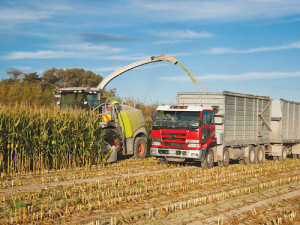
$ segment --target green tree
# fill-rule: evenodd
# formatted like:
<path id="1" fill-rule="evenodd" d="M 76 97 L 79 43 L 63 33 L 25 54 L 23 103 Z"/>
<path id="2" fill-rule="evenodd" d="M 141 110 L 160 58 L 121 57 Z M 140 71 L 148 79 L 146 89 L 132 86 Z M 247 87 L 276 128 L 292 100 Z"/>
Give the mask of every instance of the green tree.
<path id="1" fill-rule="evenodd" d="M 59 70 L 53 67 L 52 69 L 49 69 L 43 72 L 42 81 L 42 82 L 50 84 L 56 84 L 60 80 L 58 76 L 57 75 L 57 71 Z"/>
<path id="2" fill-rule="evenodd" d="M 22 74 L 23 76 L 23 71 L 12 68 L 8 68 L 10 69 L 6 70 L 6 73 L 11 76 L 12 79 L 15 80 L 22 78 L 21 77 Z"/>
<path id="3" fill-rule="evenodd" d="M 36 73 L 38 72 L 36 72 L 32 73 L 24 74 L 23 82 L 31 83 L 32 84 L 36 84 L 40 82 L 41 80 L 42 79 L 38 77 L 40 76 Z"/>
<path id="4" fill-rule="evenodd" d="M 102 76 L 99 75 L 94 73 L 91 71 L 86 71 L 83 76 L 82 78 L 81 85 L 82 86 L 97 87 L 103 79 Z"/>

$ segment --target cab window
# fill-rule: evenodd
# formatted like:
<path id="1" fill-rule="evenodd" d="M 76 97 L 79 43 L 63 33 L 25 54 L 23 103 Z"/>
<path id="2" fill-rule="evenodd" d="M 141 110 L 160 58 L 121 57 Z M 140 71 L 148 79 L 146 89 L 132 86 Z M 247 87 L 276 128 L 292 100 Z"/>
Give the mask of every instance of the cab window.
<path id="1" fill-rule="evenodd" d="M 203 111 L 202 114 L 202 124 L 205 125 L 213 125 L 214 123 L 213 112 L 211 111 Z"/>

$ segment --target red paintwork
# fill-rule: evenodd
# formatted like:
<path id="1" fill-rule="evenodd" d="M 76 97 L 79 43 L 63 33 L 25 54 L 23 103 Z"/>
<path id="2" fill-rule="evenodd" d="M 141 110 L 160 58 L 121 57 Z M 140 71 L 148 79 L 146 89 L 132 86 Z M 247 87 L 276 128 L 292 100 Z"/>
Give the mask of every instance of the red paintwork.
<path id="1" fill-rule="evenodd" d="M 214 133 L 215 124 L 211 125 L 203 125 L 202 120 L 201 122 L 202 116 L 202 112 L 200 112 L 200 116 L 201 126 L 199 129 L 191 131 L 180 128 L 181 129 L 167 129 L 151 130 L 151 139 L 155 138 L 162 139 L 161 145 L 159 146 L 154 146 L 152 147 L 166 148 L 181 149 L 198 150 L 202 148 L 206 148 L 217 141 L 214 137 L 215 131 Z M 210 136 L 205 143 L 201 143 L 201 146 L 197 148 L 193 148 L 187 147 L 186 139 L 195 140 L 201 140 L 202 134 L 202 129 L 209 129 L 210 132 L 214 132 Z M 171 140 L 164 140 L 165 138 L 170 139 L 171 139 L 173 133 L 174 136 L 175 134 L 175 139 Z M 175 143 L 175 146 L 171 146 L 166 143 Z M 180 144 L 180 142 L 182 146 L 176 146 L 176 144 Z M 212 111 L 213 113 L 212 109 L 207 111 Z M 178 140 L 178 139 L 182 139 L 183 140 Z"/>

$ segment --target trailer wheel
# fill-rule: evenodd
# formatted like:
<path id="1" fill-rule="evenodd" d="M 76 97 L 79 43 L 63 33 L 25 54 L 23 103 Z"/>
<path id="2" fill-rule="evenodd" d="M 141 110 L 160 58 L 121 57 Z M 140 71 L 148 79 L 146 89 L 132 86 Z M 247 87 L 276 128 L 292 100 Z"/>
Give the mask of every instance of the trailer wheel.
<path id="1" fill-rule="evenodd" d="M 143 137 L 138 137 L 135 139 L 134 148 L 134 158 L 145 158 L 147 155 L 147 139 Z"/>
<path id="2" fill-rule="evenodd" d="M 115 146 L 116 150 L 118 154 L 118 155 L 122 155 L 122 143 L 121 138 L 116 129 L 105 129 L 105 131 L 104 140 L 112 146 Z"/>
<path id="3" fill-rule="evenodd" d="M 279 161 L 285 161 L 287 156 L 287 149 L 288 148 L 284 147 L 282 149 L 282 155 L 278 157 Z"/>
<path id="4" fill-rule="evenodd" d="M 223 150 L 223 154 L 222 159 L 221 161 L 218 161 L 218 166 L 221 167 L 227 167 L 229 164 L 229 158 L 230 160 L 228 148 L 224 148 Z"/>
<path id="5" fill-rule="evenodd" d="M 257 156 L 255 148 L 252 146 L 251 148 L 250 146 L 249 153 L 249 163 L 252 164 L 256 164 L 257 162 Z"/>
<path id="6" fill-rule="evenodd" d="M 214 165 L 214 154 L 211 148 L 209 148 L 206 155 L 205 159 L 203 163 L 201 163 L 202 168 L 209 169 L 213 167 Z"/>
<path id="7" fill-rule="evenodd" d="M 263 163 L 264 159 L 264 153 L 262 145 L 261 147 L 260 145 L 257 149 L 257 163 L 259 164 Z"/>

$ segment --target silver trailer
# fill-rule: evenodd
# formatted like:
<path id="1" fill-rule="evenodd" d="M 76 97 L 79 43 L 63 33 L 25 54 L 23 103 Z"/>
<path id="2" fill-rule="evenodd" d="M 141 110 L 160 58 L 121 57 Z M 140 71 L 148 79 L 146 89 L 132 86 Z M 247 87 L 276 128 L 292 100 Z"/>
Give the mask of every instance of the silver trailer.
<path id="1" fill-rule="evenodd" d="M 216 158 L 220 166 L 227 166 L 229 163 L 229 159 L 235 159 L 245 164 L 252 163 L 263 163 L 265 156 L 265 149 L 269 149 L 271 130 L 271 111 L 272 99 L 267 96 L 252 95 L 239 93 L 227 92 L 220 93 L 177 93 L 177 105 L 199 105 L 205 107 L 213 107 L 215 114 L 215 136 L 217 137 Z"/>
<path id="2" fill-rule="evenodd" d="M 300 102 L 295 102 L 289 101 L 282 99 L 273 101 L 272 106 L 271 130 L 272 129 L 270 140 L 271 143 L 270 148 L 266 152 L 273 156 L 276 160 L 277 156 L 280 159 L 285 158 L 287 154 L 292 153 L 294 158 L 300 158 Z"/>

